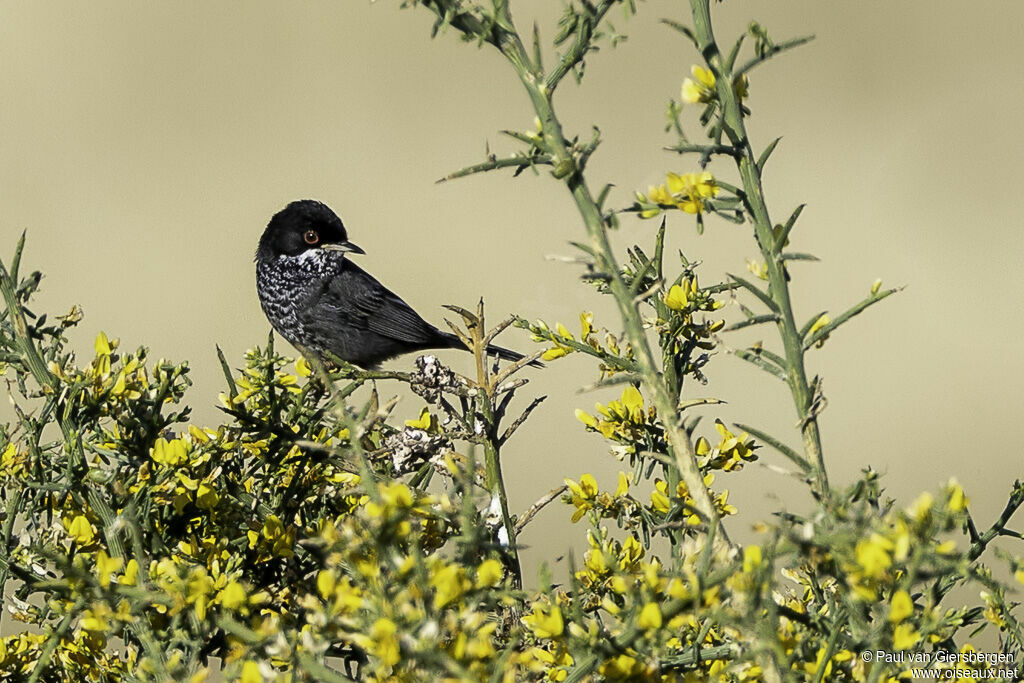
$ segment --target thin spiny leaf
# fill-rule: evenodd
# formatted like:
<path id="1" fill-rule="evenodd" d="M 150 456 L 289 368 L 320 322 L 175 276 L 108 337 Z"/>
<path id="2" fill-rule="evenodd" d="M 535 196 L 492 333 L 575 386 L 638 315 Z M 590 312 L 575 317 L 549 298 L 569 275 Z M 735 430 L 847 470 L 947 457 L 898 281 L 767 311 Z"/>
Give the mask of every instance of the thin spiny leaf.
<path id="1" fill-rule="evenodd" d="M 763 431 L 742 423 L 734 423 L 735 427 L 751 435 L 770 446 L 786 457 L 795 464 L 806 474 L 813 472 L 813 468 L 807 460 L 793 449 L 774 437 Z"/>
<path id="2" fill-rule="evenodd" d="M 865 310 L 869 307 L 879 302 L 902 289 L 903 288 L 893 288 L 869 297 L 852 307 L 827 324 L 815 331 L 814 335 L 804 341 L 804 350 L 808 349 L 816 343 L 826 337 L 833 331 L 840 326 Z"/>

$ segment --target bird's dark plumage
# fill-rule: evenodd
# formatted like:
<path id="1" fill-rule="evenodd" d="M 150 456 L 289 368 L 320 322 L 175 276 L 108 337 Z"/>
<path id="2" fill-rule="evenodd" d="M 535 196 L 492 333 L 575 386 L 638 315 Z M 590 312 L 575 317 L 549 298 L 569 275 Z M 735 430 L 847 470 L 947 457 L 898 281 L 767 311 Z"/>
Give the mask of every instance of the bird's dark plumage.
<path id="1" fill-rule="evenodd" d="M 430 349 L 465 348 L 455 336 L 440 330 L 424 320 L 406 303 L 365 271 L 346 258 L 345 253 L 365 253 L 349 241 L 343 223 L 328 206 L 313 200 L 299 200 L 291 203 L 271 219 L 261 238 L 257 252 L 257 289 L 263 310 L 275 330 L 301 351 L 328 360 L 327 352 L 356 365 L 370 367 L 400 354 Z M 506 360 L 519 360 L 523 355 L 493 345 L 488 350 Z"/>

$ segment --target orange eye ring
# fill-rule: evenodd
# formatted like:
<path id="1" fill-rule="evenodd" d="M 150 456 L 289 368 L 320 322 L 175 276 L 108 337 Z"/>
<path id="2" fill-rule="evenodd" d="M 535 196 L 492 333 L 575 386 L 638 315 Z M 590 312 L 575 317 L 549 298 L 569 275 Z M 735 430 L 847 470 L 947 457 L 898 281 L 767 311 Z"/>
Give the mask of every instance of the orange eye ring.
<path id="1" fill-rule="evenodd" d="M 308 230 L 304 233 L 303 238 L 306 243 L 310 245 L 316 245 L 320 241 L 319 234 L 314 230 Z"/>

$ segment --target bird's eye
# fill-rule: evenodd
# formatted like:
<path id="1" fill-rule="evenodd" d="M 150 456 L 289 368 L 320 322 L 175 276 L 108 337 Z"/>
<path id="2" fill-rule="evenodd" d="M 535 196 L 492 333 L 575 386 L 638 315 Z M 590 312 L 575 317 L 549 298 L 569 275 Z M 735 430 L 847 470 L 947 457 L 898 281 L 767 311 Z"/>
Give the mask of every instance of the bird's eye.
<path id="1" fill-rule="evenodd" d="M 314 230 L 307 230 L 304 234 L 304 240 L 307 244 L 312 245 L 317 245 L 320 239 L 319 234 Z"/>

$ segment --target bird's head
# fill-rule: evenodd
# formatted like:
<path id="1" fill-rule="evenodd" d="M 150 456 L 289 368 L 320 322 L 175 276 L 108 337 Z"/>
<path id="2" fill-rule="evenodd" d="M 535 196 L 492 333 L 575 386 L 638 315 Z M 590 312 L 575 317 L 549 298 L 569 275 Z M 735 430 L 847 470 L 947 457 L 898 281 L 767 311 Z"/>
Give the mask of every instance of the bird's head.
<path id="1" fill-rule="evenodd" d="M 298 200 L 291 203 L 272 217 L 260 240 L 255 260 L 266 261 L 282 256 L 298 256 L 318 250 L 333 252 L 338 254 L 349 253 L 365 254 L 362 249 L 348 240 L 347 232 L 340 218 L 327 205 L 315 200 Z"/>

